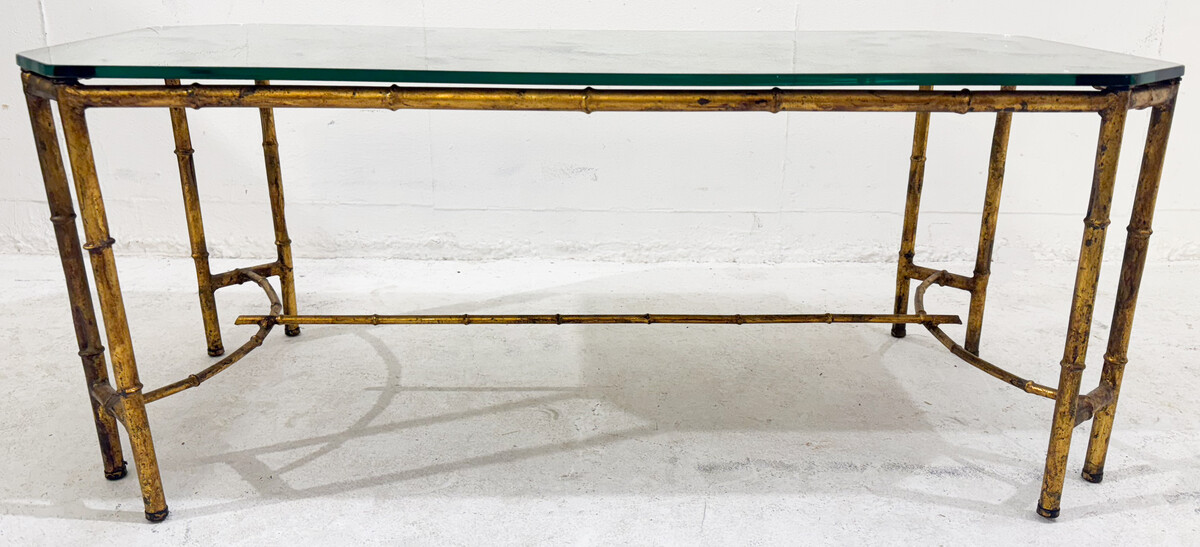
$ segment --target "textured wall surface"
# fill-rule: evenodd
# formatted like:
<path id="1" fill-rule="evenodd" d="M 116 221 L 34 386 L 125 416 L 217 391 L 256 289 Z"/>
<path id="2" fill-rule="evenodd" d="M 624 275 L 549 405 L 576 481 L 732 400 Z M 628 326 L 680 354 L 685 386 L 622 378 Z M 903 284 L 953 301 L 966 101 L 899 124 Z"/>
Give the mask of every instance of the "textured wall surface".
<path id="1" fill-rule="evenodd" d="M 892 260 L 897 249 L 912 126 L 912 115 L 816 114 L 545 113 L 280 111 L 278 125 L 294 252 L 301 257 L 354 256 L 465 260 L 527 257 L 630 261 L 694 260 L 759 262 Z M 240 2 L 8 0 L 0 47 L 9 57 L 17 51 L 153 25 L 259 22 L 526 28 L 720 29 L 749 30 L 921 29 L 1020 34 L 1200 65 L 1200 40 L 1192 31 L 1200 21 L 1200 5 L 1182 0 L 1116 1 L 1046 3 L 1024 0 L 986 6 L 948 0 L 808 2 L 654 2 L 552 1 L 486 2 Z M 997 255 L 999 261 L 1072 260 L 1077 253 L 1098 120 L 1094 115 L 1015 116 Z M 168 117 L 166 111 L 95 111 L 90 116 L 98 164 L 119 252 L 186 257 L 188 252 Z M 206 110 L 190 114 L 211 253 L 219 258 L 273 255 L 255 112 Z M 918 254 L 928 259 L 960 259 L 973 256 L 992 121 L 991 116 L 938 114 L 933 122 Z M 0 252 L 49 253 L 54 248 L 15 64 L 0 79 Z M 1184 84 L 1161 197 L 1153 251 L 1155 260 L 1200 259 L 1200 187 L 1196 183 L 1200 132 L 1190 84 Z M 1113 225 L 1124 226 L 1148 115 L 1131 115 Z M 1113 236 L 1108 257 L 1117 258 L 1124 237 Z"/>

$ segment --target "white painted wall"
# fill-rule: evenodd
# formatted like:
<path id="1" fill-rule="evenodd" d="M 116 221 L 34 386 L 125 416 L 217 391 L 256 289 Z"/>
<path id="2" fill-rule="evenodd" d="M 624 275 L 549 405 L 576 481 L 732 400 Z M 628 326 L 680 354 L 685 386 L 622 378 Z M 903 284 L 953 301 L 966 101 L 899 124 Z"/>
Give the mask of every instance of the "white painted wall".
<path id="1" fill-rule="evenodd" d="M 891 261 L 897 249 L 911 135 L 912 115 L 818 114 L 543 113 L 279 111 L 278 120 L 291 235 L 297 257 L 376 256 L 429 259 L 568 258 L 631 261 L 691 260 L 782 261 Z M 663 29 L 924 29 L 1021 34 L 1183 62 L 1200 70 L 1200 4 L 1189 0 L 1058 2 L 1023 0 L 988 3 L 942 0 L 882 1 L 628 2 L 564 0 L 491 2 L 369 1 L 130 1 L 6 0 L 0 47 L 10 61 L 16 51 L 154 25 L 260 22 L 526 28 Z M 1002 262 L 1076 257 L 1099 117 L 1094 115 L 1016 115 L 996 258 Z M 189 254 L 167 112 L 99 110 L 89 114 L 101 179 L 119 252 L 182 256 Z M 190 112 L 210 249 L 215 256 L 270 257 L 272 250 L 256 113 L 248 110 Z M 928 260 L 973 257 L 992 121 L 991 116 L 934 115 L 918 254 Z M 0 252 L 50 253 L 53 240 L 15 64 L 0 81 Z M 1200 153 L 1200 91 L 1184 83 L 1161 197 L 1152 258 L 1182 261 L 1200 259 Z M 1118 257 L 1147 117 L 1144 111 L 1131 116 L 1108 257 Z"/>

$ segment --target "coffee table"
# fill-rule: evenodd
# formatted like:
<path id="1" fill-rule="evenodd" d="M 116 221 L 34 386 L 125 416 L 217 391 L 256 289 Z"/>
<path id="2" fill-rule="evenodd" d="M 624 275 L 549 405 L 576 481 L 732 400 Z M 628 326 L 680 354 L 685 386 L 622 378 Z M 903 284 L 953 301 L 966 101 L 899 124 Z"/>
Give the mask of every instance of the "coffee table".
<path id="1" fill-rule="evenodd" d="M 1102 479 L 1174 107 L 1183 65 L 1023 37 L 936 32 L 693 32 L 508 30 L 266 25 L 224 25 L 150 28 L 24 52 L 17 55 L 63 269 L 106 478 L 126 476 L 118 423 L 128 434 L 148 520 L 161 522 L 168 513 L 145 406 L 202 384 L 258 347 L 275 326 L 296 337 L 302 325 L 359 324 L 427 324 L 890 323 L 892 336 L 904 337 L 907 324 L 921 324 L 956 357 L 1026 393 L 1055 400 L 1038 514 L 1051 519 L 1058 516 L 1070 442 L 1075 426 L 1092 421 L 1082 477 L 1094 483 Z M 275 127 L 274 108 L 438 109 L 566 111 L 915 112 L 916 116 L 892 313 L 731 315 L 632 314 L 428 315 L 302 315 L 298 310 Z M 1013 113 L 1099 113 L 1099 137 L 1057 387 L 1022 378 L 980 357 L 980 339 Z M 208 353 L 222 359 L 177 382 L 145 391 L 140 383 L 86 119 L 88 108 L 167 108 L 170 114 Z M 214 273 L 209 265 L 186 108 L 258 108 L 277 257 L 273 262 Z M 914 249 L 931 113 L 996 114 L 975 266 L 968 276 L 916 264 Z M 1131 216 L 1101 380 L 1095 390 L 1080 392 L 1124 127 L 1129 110 L 1153 109 Z M 267 314 L 237 317 L 236 324 L 259 327 L 248 341 L 226 355 L 214 297 L 216 289 L 249 281 L 261 287 L 270 303 Z M 959 344 L 940 325 L 962 323 L 960 316 L 927 313 L 922 297 L 933 284 L 969 292 L 965 339 Z M 57 101 L 84 235 L 81 241 L 51 102 Z M 89 252 L 108 351 L 103 344 L 81 251 Z M 163 84 L 82 84 L 91 79 L 162 79 Z M 279 293 L 268 279 L 278 277 Z"/>

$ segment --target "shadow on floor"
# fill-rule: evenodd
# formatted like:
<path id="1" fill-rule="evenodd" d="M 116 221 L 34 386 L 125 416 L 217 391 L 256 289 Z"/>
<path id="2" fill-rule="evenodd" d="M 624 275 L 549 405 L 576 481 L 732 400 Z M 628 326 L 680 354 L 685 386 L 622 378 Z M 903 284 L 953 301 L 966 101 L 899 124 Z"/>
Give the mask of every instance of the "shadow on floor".
<path id="1" fill-rule="evenodd" d="M 617 325 L 496 327 L 308 327 L 296 341 L 273 334 L 265 346 L 216 380 L 151 407 L 151 419 L 173 520 L 229 513 L 286 501 L 341 496 L 522 496 L 691 494 L 835 494 L 860 492 L 937 509 L 942 506 L 1033 521 L 1045 440 L 1039 428 L 1050 412 L 1047 403 L 1010 389 L 949 392 L 939 387 L 958 362 L 917 327 L 906 341 L 890 338 L 887 325 L 843 326 L 802 325 L 742 326 Z M 815 313 L 840 310 L 807 309 L 780 294 L 668 294 L 651 297 L 589 292 L 587 283 L 431 308 L 406 309 L 407 294 L 329 295 L 315 307 L 326 313 L 386 308 L 406 313 L 613 312 Z M 0 506 L 6 514 L 128 521 L 142 518 L 136 502 L 115 511 L 93 509 L 71 498 L 30 504 L 8 498 Z M 1067 485 L 1070 506 L 1061 519 L 1120 510 L 1129 505 L 1152 506 L 1197 493 L 1158 491 L 1128 499 L 1081 505 L 1098 495 L 1072 476 Z M 1122 468 L 1116 481 L 1133 481 L 1198 465 L 1200 457 Z M 150 347 L 138 350 L 142 363 L 156 363 L 185 349 L 170 340 L 135 338 Z M 129 309 L 187 303 L 183 294 L 138 293 L 130 297 Z M 167 331 L 194 329 L 194 315 L 179 314 L 157 326 Z M 98 495 L 118 497 L 137 491 L 133 476 Z M 989 415 L 1014 404 L 1028 409 L 1001 416 Z M 226 327 L 227 347 L 245 331 Z M 87 468 L 83 484 L 99 473 Z"/>

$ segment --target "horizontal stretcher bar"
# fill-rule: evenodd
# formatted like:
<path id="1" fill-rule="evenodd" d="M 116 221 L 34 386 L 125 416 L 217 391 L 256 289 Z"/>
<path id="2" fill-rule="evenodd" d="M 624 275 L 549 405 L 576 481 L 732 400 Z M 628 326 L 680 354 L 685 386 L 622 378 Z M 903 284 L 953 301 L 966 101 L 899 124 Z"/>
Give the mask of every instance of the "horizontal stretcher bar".
<path id="1" fill-rule="evenodd" d="M 790 323 L 872 323 L 961 324 L 961 319 L 956 315 L 896 314 L 832 314 L 715 315 L 655 314 L 569 315 L 558 314 L 524 315 L 314 315 L 238 316 L 235 325 L 259 324 L 265 321 L 277 324 L 300 325 L 331 325 L 346 324 L 391 325 L 482 324 L 631 324 L 677 323 L 696 324 L 767 324 Z"/>
<path id="2" fill-rule="evenodd" d="M 72 107 L 158 107 L 343 108 L 575 111 L 761 111 L 768 112 L 801 111 L 944 112 L 1098 112 L 1113 108 L 1139 109 L 1166 103 L 1171 98 L 1176 81 L 1134 87 L 1097 90 L 935 90 L 782 88 L 760 89 L 583 89 L 364 86 L 258 85 L 213 85 L 193 84 L 185 86 L 103 85 L 82 85 L 73 80 L 56 80 L 23 71 L 27 94 L 63 102 Z"/>
<path id="3" fill-rule="evenodd" d="M 177 87 L 120 85 L 114 86 L 64 85 L 55 98 L 83 107 L 217 107 L 286 108 L 291 107 L 344 108 L 570 111 L 588 112 L 611 111 L 862 111 L 885 112 L 1097 112 L 1113 106 L 1116 94 L 1106 91 L 1006 91 L 984 90 L 937 91 L 832 89 L 688 90 L 455 88 L 312 86 L 290 85 L 252 86 L 191 84 Z"/>

